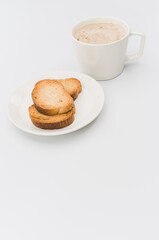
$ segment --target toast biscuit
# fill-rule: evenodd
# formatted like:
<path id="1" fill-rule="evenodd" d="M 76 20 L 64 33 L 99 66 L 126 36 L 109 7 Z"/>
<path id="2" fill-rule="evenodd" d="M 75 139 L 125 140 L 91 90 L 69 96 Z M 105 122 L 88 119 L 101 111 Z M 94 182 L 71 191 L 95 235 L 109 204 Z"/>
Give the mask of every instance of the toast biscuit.
<path id="1" fill-rule="evenodd" d="M 32 122 L 36 127 L 44 129 L 58 129 L 63 128 L 73 123 L 74 120 L 75 106 L 68 112 L 63 114 L 59 114 L 51 116 L 45 115 L 41 113 L 39 113 L 35 107 L 34 103 L 33 105 L 29 107 L 28 112 L 29 110 L 29 115 Z"/>
<path id="2" fill-rule="evenodd" d="M 72 109 L 74 103 L 72 98 L 64 88 L 62 84 L 56 80 L 44 79 L 46 80 L 42 80 L 36 83 L 34 88 L 32 92 L 32 98 L 35 106 L 38 111 L 43 114 L 52 116 L 53 115 L 66 113 Z"/>
<path id="3" fill-rule="evenodd" d="M 82 87 L 80 81 L 78 79 L 74 78 L 66 78 L 68 79 L 63 79 L 57 80 L 63 85 L 65 89 L 71 96 L 74 100 L 78 97 L 78 94 L 82 91 Z"/>

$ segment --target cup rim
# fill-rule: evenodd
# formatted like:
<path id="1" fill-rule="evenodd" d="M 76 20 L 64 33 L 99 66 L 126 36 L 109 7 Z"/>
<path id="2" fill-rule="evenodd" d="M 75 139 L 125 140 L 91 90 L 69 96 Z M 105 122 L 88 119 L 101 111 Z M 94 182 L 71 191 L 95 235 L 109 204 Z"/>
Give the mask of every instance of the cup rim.
<path id="1" fill-rule="evenodd" d="M 128 24 L 128 23 L 121 19 L 116 17 L 108 16 L 100 16 L 96 17 L 91 17 L 76 23 L 73 27 L 72 30 L 71 35 L 74 41 L 80 44 L 88 46 L 105 46 L 112 45 L 118 43 L 126 38 L 127 38 L 127 37 L 130 33 L 130 28 Z M 81 24 L 84 23 L 89 20 L 94 20 L 97 19 L 107 19 L 112 20 L 110 19 L 118 21 L 124 24 L 127 28 L 127 33 L 120 39 L 110 43 L 106 43 L 98 44 L 100 43 L 96 44 L 92 43 L 87 43 L 80 41 L 79 41 L 74 37 L 73 32 L 76 27 Z"/>

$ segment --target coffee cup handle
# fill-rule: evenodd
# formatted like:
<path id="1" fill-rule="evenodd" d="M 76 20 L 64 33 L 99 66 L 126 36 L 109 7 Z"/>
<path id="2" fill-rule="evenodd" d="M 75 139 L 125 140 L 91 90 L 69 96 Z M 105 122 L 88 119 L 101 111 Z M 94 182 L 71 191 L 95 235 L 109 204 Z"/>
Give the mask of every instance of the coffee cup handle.
<path id="1" fill-rule="evenodd" d="M 134 54 L 127 56 L 126 57 L 126 61 L 131 61 L 136 59 L 142 56 L 143 54 L 144 47 L 145 43 L 145 35 L 143 33 L 139 32 L 130 32 L 129 36 L 131 36 L 129 37 L 136 35 L 134 36 L 139 36 L 140 38 L 140 43 L 138 52 Z"/>

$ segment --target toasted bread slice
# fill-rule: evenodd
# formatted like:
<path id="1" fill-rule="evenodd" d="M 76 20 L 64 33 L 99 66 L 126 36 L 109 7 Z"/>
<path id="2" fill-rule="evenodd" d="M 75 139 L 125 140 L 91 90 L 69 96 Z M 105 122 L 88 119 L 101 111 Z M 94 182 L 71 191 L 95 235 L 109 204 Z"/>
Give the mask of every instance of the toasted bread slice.
<path id="1" fill-rule="evenodd" d="M 53 115 L 65 113 L 71 110 L 73 106 L 73 100 L 72 98 L 64 88 L 62 84 L 56 80 L 44 79 L 46 80 L 42 80 L 36 83 L 34 88 L 32 92 L 32 98 L 36 108 L 39 112 L 44 114 L 47 115 Z"/>
<path id="2" fill-rule="evenodd" d="M 37 127 L 39 128 L 46 129 L 58 129 L 63 128 L 71 124 L 74 120 L 75 106 L 68 112 L 63 114 L 59 114 L 51 116 L 45 115 L 41 113 L 39 113 L 35 107 L 35 105 L 33 105 L 29 107 L 28 112 L 29 110 L 29 115 L 33 124 Z"/>
<path id="3" fill-rule="evenodd" d="M 66 78 L 68 79 L 63 79 L 57 80 L 63 85 L 65 89 L 71 96 L 74 100 L 78 97 L 78 95 L 82 90 L 82 86 L 79 80 L 75 78 Z"/>

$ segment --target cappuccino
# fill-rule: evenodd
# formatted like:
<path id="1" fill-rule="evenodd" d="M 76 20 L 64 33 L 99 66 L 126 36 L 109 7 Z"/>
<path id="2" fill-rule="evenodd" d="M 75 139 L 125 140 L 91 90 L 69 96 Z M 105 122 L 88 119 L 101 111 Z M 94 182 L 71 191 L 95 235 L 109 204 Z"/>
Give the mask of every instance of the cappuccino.
<path id="1" fill-rule="evenodd" d="M 74 33 L 74 37 L 79 41 L 86 43 L 95 44 L 106 44 L 114 42 L 119 40 L 124 37 L 125 34 L 126 36 L 126 29 L 122 26 L 118 24 L 112 23 L 96 23 L 94 24 L 89 24 L 84 26 L 80 28 Z"/>

